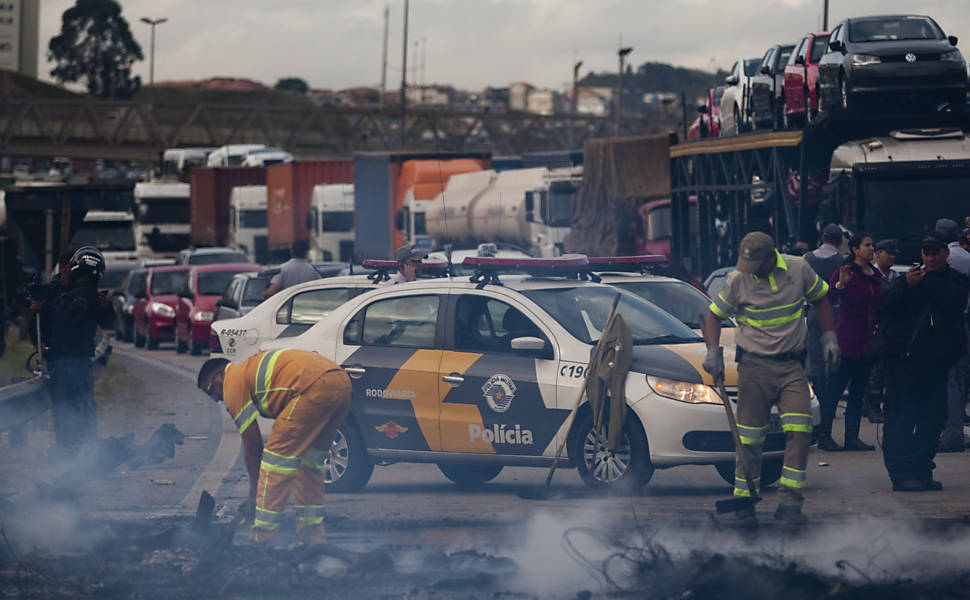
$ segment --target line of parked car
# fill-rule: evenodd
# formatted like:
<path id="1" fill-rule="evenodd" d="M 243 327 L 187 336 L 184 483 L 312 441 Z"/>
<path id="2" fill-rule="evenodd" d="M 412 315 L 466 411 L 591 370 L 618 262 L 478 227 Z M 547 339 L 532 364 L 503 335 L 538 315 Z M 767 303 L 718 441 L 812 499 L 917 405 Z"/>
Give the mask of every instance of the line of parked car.
<path id="1" fill-rule="evenodd" d="M 947 35 L 931 17 L 920 15 L 888 15 L 844 19 L 828 32 L 807 33 L 795 44 L 777 44 L 767 49 L 761 57 L 740 57 L 733 65 L 724 85 L 711 89 L 706 106 L 699 107 L 699 114 L 688 132 L 688 139 L 736 135 L 747 131 L 801 128 L 817 119 L 823 112 L 909 114 L 965 111 L 968 103 L 967 65 L 957 46 L 957 36 Z"/>

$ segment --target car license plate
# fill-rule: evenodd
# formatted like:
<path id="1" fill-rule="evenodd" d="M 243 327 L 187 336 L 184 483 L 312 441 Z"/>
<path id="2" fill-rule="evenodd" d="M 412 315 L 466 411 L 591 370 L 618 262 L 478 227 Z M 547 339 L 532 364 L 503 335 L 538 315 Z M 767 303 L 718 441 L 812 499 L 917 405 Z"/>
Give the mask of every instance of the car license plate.
<path id="1" fill-rule="evenodd" d="M 775 434 L 782 433 L 782 427 L 779 415 L 771 415 L 769 420 L 768 429 L 768 434 Z"/>

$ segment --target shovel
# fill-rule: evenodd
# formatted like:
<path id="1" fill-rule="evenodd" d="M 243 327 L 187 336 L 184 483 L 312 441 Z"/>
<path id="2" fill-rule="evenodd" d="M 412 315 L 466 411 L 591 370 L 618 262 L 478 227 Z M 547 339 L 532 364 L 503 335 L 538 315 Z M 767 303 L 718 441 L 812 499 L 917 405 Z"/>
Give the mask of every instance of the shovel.
<path id="1" fill-rule="evenodd" d="M 727 394 L 722 376 L 716 380 L 717 390 L 724 405 L 734 441 L 737 455 L 748 489 L 751 493 L 750 497 L 739 496 L 717 501 L 715 505 L 717 513 L 725 513 L 736 512 L 747 509 L 753 509 L 754 505 L 762 499 L 755 490 L 754 479 L 750 472 L 749 466 L 745 460 L 736 419 Z"/>

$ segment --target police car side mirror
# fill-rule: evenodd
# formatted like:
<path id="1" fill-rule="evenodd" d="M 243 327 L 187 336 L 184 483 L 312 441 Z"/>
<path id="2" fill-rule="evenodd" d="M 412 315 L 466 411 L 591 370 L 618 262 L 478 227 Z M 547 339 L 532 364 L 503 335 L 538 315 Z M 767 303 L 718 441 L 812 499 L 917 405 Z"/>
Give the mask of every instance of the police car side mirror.
<path id="1" fill-rule="evenodd" d="M 553 356 L 551 349 L 543 339 L 536 337 L 527 336 L 515 338 L 510 341 L 510 348 L 513 353 L 538 358 L 552 358 Z"/>

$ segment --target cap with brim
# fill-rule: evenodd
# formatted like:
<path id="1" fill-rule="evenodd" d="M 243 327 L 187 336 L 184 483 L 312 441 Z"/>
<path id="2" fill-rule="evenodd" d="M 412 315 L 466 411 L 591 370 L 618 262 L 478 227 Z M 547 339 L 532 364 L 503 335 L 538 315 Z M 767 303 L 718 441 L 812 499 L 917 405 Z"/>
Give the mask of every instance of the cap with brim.
<path id="1" fill-rule="evenodd" d="M 885 251 L 891 254 L 898 254 L 898 248 L 894 240 L 882 240 L 875 245 L 875 251 Z"/>
<path id="2" fill-rule="evenodd" d="M 921 245 L 921 249 L 933 249 L 938 250 L 946 248 L 947 246 L 940 237 L 934 236 L 927 236 L 922 240 Z"/>
<path id="3" fill-rule="evenodd" d="M 396 253 L 396 259 L 398 263 L 403 263 L 409 260 L 420 260 L 427 257 L 427 252 L 414 246 L 401 246 Z"/>
<path id="4" fill-rule="evenodd" d="M 762 232 L 750 232 L 741 241 L 739 249 L 739 255 L 736 269 L 741 272 L 751 274 L 757 272 L 759 268 L 768 256 L 773 255 L 775 249 L 773 240 L 770 236 Z"/>
<path id="5" fill-rule="evenodd" d="M 837 224 L 833 223 L 829 223 L 823 228 L 822 233 L 823 237 L 829 238 L 842 237 L 843 235 L 843 230 Z"/>

